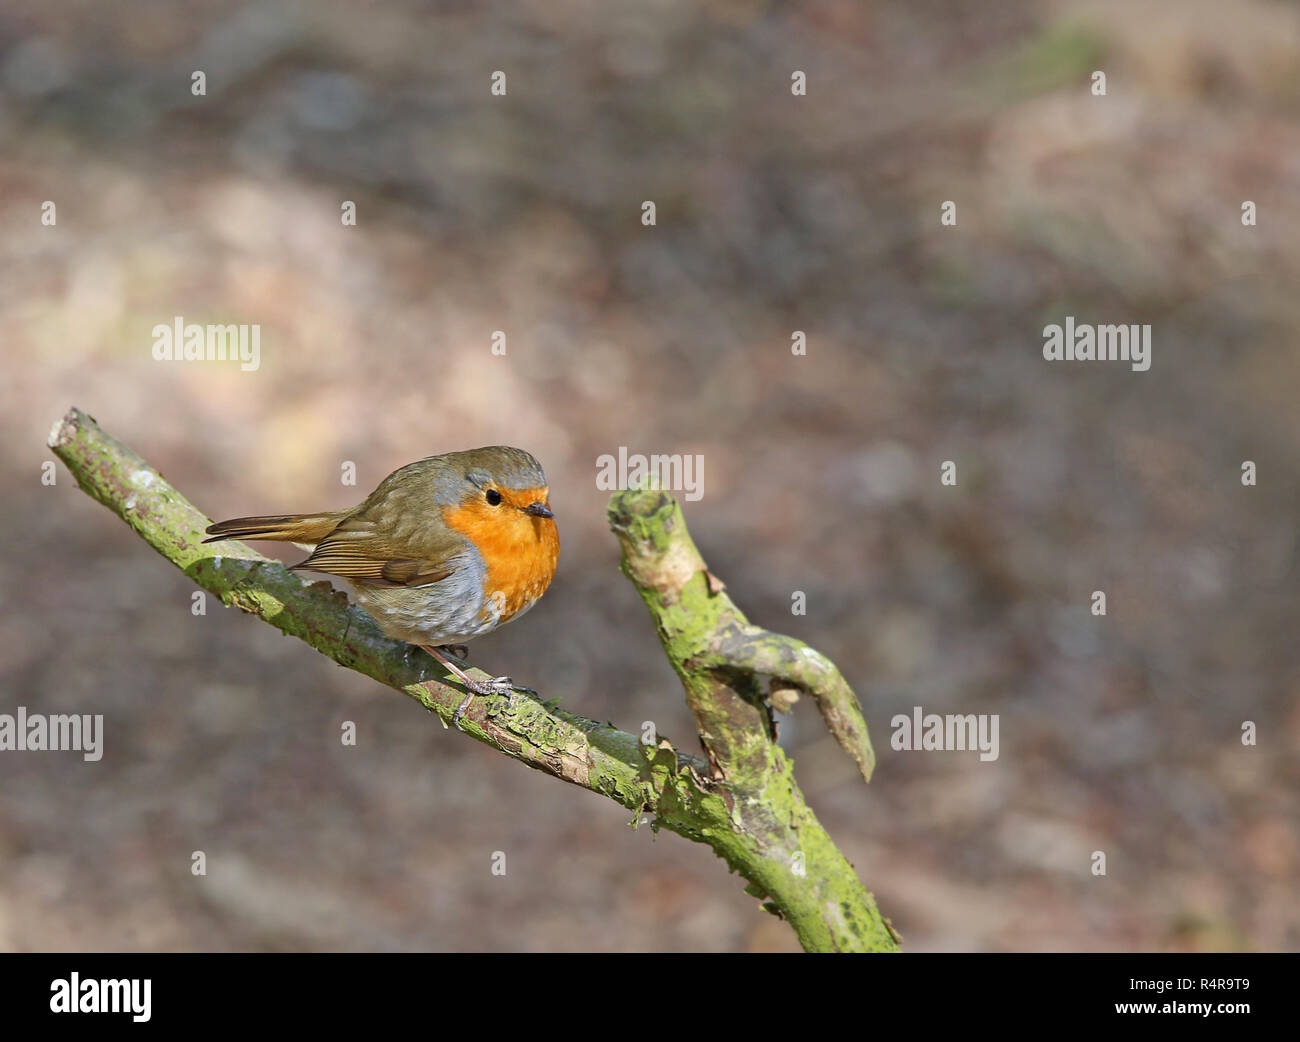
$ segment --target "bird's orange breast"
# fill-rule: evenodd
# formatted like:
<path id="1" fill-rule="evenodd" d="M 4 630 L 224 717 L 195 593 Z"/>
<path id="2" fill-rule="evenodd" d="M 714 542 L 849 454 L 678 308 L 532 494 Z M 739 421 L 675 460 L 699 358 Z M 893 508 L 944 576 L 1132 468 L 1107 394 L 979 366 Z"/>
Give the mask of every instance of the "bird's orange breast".
<path id="1" fill-rule="evenodd" d="M 471 541 L 478 550 L 486 566 L 483 615 L 499 613 L 499 622 L 503 623 L 533 604 L 548 588 L 556 572 L 559 550 L 558 529 L 553 519 L 526 515 L 519 510 L 492 506 L 477 497 L 469 502 L 443 511 L 444 523 Z M 524 503 L 545 500 L 545 490 L 531 490 L 516 494 Z"/>

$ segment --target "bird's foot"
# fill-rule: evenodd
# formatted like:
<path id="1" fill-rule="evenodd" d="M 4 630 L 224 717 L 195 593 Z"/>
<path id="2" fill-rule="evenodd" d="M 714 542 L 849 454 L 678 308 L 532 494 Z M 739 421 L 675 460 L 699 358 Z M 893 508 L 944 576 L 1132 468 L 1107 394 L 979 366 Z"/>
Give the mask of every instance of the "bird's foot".
<path id="1" fill-rule="evenodd" d="M 501 676 L 484 680 L 474 677 L 468 677 L 465 683 L 472 693 L 484 696 L 498 694 L 510 696 L 512 692 L 517 691 L 536 693 L 530 689 L 517 686 L 509 676 Z"/>
<path id="2" fill-rule="evenodd" d="M 537 692 L 530 688 L 515 684 L 509 676 L 503 676 L 482 680 L 478 678 L 466 676 L 462 680 L 469 692 L 453 715 L 453 723 L 461 730 L 461 720 L 476 696 L 485 697 L 503 694 L 506 698 L 506 711 L 513 710 L 513 695 L 517 692 L 537 697 Z"/>
<path id="3" fill-rule="evenodd" d="M 469 675 L 443 653 L 447 648 L 441 647 L 425 646 L 425 650 L 446 667 L 467 688 L 468 694 L 453 713 L 453 722 L 458 729 L 463 729 L 460 722 L 475 696 L 505 695 L 507 699 L 507 711 L 513 707 L 513 692 L 520 692 L 537 697 L 537 692 L 532 689 L 516 685 L 510 677 L 506 676 L 482 679 Z"/>

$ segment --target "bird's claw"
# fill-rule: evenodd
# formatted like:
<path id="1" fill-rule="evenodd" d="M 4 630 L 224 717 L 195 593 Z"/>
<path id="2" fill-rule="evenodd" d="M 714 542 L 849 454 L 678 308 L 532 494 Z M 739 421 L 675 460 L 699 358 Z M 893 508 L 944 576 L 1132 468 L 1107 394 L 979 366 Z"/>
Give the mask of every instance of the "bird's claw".
<path id="1" fill-rule="evenodd" d="M 513 710 L 513 694 L 517 692 L 538 697 L 538 693 L 534 689 L 514 684 L 513 679 L 505 675 L 484 680 L 471 677 L 464 683 L 469 692 L 453 714 L 453 724 L 462 731 L 461 721 L 475 696 L 505 695 L 507 701 L 506 710 Z"/>

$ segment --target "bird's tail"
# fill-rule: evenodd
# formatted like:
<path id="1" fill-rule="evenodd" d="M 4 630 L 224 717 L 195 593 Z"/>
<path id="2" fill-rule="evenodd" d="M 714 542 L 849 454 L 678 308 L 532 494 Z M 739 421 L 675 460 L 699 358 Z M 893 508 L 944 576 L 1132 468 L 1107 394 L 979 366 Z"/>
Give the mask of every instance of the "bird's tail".
<path id="1" fill-rule="evenodd" d="M 203 543 L 209 543 L 234 538 L 250 540 L 269 540 L 311 545 L 317 544 L 337 526 L 347 512 L 327 512 L 310 514 L 243 517 L 212 524 L 206 530 L 209 536 Z"/>

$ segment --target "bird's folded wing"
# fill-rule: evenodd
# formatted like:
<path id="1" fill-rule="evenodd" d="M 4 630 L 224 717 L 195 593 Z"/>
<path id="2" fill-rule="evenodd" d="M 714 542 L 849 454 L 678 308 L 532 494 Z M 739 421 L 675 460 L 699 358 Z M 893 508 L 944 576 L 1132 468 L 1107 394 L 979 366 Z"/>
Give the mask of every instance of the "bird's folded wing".
<path id="1" fill-rule="evenodd" d="M 422 533 L 417 537 L 404 531 L 399 539 L 373 521 L 363 517 L 353 517 L 343 522 L 319 543 L 307 559 L 292 567 L 296 570 L 311 570 L 334 575 L 356 582 L 387 586 L 422 586 L 437 582 L 451 575 L 456 569 L 456 558 L 464 549 L 463 540 L 454 533 Z"/>

